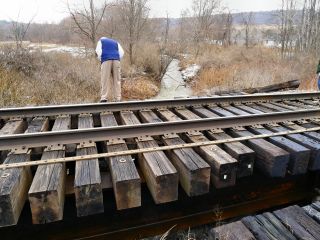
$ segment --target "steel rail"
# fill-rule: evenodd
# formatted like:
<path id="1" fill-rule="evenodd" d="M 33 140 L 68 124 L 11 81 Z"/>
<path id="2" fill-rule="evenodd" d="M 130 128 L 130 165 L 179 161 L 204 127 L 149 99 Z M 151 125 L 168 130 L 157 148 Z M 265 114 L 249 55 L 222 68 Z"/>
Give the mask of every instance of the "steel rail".
<path id="1" fill-rule="evenodd" d="M 156 100 L 132 101 L 122 102 L 100 103 L 79 104 L 69 105 L 42 106 L 36 107 L 10 108 L 4 108 L 0 109 L 0 118 L 21 117 L 48 116 L 54 116 L 64 114 L 96 113 L 107 111 L 114 112 L 124 110 L 139 110 L 144 109 L 171 108 L 181 106 L 192 106 L 201 105 L 203 106 L 211 104 L 232 103 L 257 102 L 266 101 L 281 101 L 288 100 L 311 99 L 316 99 L 320 98 L 320 92 L 308 92 L 306 93 L 294 93 L 272 94 L 262 94 L 226 96 L 205 97 L 195 98 L 174 99 Z"/>
<path id="2" fill-rule="evenodd" d="M 158 151 L 163 151 L 167 150 L 187 148 L 203 146 L 214 145 L 241 141 L 271 137 L 280 136 L 291 134 L 295 134 L 307 132 L 319 131 L 320 127 L 315 127 L 315 128 L 292 130 L 289 131 L 258 135 L 245 137 L 232 138 L 228 139 L 209 141 L 193 143 L 189 143 L 176 145 L 164 146 L 152 148 L 139 149 L 114 152 L 95 154 L 78 156 L 74 157 L 69 157 L 43 160 L 28 162 L 24 162 L 8 164 L 4 164 L 0 165 L 0 170 L 5 170 L 11 168 L 16 168 L 30 166 L 44 165 L 56 163 L 62 163 L 67 162 L 87 160 L 108 157 L 120 156 L 127 155 L 143 153 Z"/>
<path id="3" fill-rule="evenodd" d="M 258 124 L 266 124 L 274 122 L 296 121 L 298 120 L 320 118 L 320 109 L 313 109 L 311 110 L 305 110 L 257 114 L 236 116 L 228 117 L 210 118 L 156 123 L 149 123 L 137 125 L 124 125 L 113 127 L 103 127 L 86 129 L 36 133 L 24 134 L 4 135 L 0 136 L 0 150 L 7 150 L 21 148 L 44 147 L 57 144 L 69 144 L 85 142 L 110 141 L 116 141 L 117 139 L 136 138 L 147 136 L 155 136 L 176 133 L 180 133 L 192 131 L 197 131 L 215 129 L 228 128 L 242 126 L 248 126 Z"/>

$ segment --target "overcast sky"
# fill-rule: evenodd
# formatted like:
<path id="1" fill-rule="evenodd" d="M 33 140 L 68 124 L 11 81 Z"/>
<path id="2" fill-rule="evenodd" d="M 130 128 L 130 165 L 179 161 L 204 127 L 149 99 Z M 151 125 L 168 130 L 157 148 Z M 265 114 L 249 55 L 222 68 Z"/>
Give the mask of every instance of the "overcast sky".
<path id="1" fill-rule="evenodd" d="M 0 20 L 16 20 L 28 22 L 35 13 L 36 15 L 34 22 L 40 22 L 57 23 L 62 19 L 67 16 L 65 5 L 62 3 L 67 1 L 65 0 L 0 0 Z M 222 0 L 223 6 L 228 6 L 233 12 L 244 11 L 266 11 L 280 9 L 281 0 Z M 170 17 L 179 17 L 182 10 L 190 7 L 192 0 L 149 0 L 149 4 L 152 10 L 151 16 L 161 17 L 165 17 L 168 11 Z M 69 0 L 70 3 L 75 3 L 82 4 L 88 0 Z M 98 6 L 105 0 L 95 0 L 94 3 Z"/>

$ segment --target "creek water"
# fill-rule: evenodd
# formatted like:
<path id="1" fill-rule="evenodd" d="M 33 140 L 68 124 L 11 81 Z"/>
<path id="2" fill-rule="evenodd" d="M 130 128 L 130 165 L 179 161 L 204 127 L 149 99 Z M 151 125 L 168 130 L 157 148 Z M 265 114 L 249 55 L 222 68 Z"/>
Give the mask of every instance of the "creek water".
<path id="1" fill-rule="evenodd" d="M 163 77 L 161 81 L 161 85 L 160 92 L 155 98 L 156 99 L 172 99 L 176 97 L 186 97 L 191 96 L 191 88 L 187 87 L 182 76 L 182 74 L 180 70 L 179 72 L 180 66 L 180 61 L 176 59 L 173 59 L 169 65 L 166 72 Z"/>

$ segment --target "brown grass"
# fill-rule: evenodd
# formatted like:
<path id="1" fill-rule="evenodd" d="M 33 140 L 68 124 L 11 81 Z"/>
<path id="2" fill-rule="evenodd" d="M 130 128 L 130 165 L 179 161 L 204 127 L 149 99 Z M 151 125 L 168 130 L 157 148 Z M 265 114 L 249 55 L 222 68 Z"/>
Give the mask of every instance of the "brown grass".
<path id="1" fill-rule="evenodd" d="M 26 50 L 17 52 L 13 44 L 0 46 L 0 107 L 11 106 L 25 106 L 29 104 L 39 105 L 52 104 L 64 104 L 90 102 L 97 102 L 100 98 L 100 62 L 94 57 L 74 57 L 67 53 L 46 53 L 39 51 L 31 52 Z M 315 70 L 319 58 L 310 54 L 301 53 L 282 60 L 278 49 L 258 46 L 247 49 L 241 46 L 224 47 L 215 45 L 204 45 L 200 56 L 195 60 L 192 51 L 188 52 L 186 47 L 187 58 L 180 56 L 182 69 L 195 63 L 202 67 L 197 76 L 189 82 L 195 95 L 210 95 L 217 91 L 232 90 L 264 86 L 272 84 L 297 79 L 301 80 L 300 90 L 317 90 L 317 78 Z M 169 45 L 167 49 L 161 50 L 159 43 L 145 43 L 136 46 L 135 55 L 135 64 L 130 66 L 128 53 L 121 62 L 122 82 L 122 100 L 139 99 L 148 99 L 157 95 L 160 87 L 160 77 L 164 68 L 160 60 L 160 54 L 175 54 L 179 46 Z"/>
<path id="2" fill-rule="evenodd" d="M 298 79 L 300 80 L 300 85 L 299 90 L 317 90 L 317 77 L 315 74 L 315 70 L 318 58 L 302 53 L 293 55 L 292 57 L 286 59 L 282 59 L 278 49 L 258 46 L 247 49 L 241 46 L 222 47 L 214 45 L 206 48 L 196 62 L 202 67 L 197 76 L 190 83 L 193 89 L 194 95 L 209 95 L 219 91 L 232 90 L 237 90 L 265 86 L 281 82 Z"/>
<path id="3" fill-rule="evenodd" d="M 67 53 L 59 53 L 55 52 L 45 53 L 40 50 L 33 52 L 26 50 L 17 51 L 13 45 L 5 45 L 0 50 L 0 107 L 11 106 L 41 105 L 52 104 L 72 104 L 88 102 L 96 102 L 100 100 L 100 61 L 95 57 L 74 57 Z M 145 49 L 146 52 L 137 58 L 139 65 L 131 66 L 128 63 L 128 56 L 122 60 L 122 95 L 123 100 L 153 98 L 159 91 L 159 81 L 156 80 L 157 72 L 156 52 L 151 49 Z M 150 50 L 148 55 L 147 50 Z"/>
<path id="4" fill-rule="evenodd" d="M 149 80 L 151 79 L 140 77 L 142 78 L 134 79 L 127 79 L 122 82 L 122 99 L 124 100 L 137 99 L 141 100 L 145 99 L 149 99 L 155 97 L 159 92 L 160 87 L 159 86 L 159 82 L 154 80 Z"/>

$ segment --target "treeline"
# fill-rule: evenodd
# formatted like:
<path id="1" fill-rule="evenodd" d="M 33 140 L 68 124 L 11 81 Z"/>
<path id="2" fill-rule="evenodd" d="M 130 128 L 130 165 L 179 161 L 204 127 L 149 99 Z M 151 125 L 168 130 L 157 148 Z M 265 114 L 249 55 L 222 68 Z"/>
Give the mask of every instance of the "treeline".
<path id="1" fill-rule="evenodd" d="M 318 50 L 320 46 L 320 0 L 281 0 L 280 10 L 265 13 L 259 12 L 234 13 L 224 6 L 223 0 L 196 0 L 192 2 L 191 8 L 182 11 L 180 18 L 174 19 L 168 14 L 166 18 L 154 18 L 150 15 L 151 9 L 150 0 L 119 0 L 109 1 L 102 5 L 96 6 L 93 0 L 88 0 L 82 5 L 71 5 L 66 3 L 66 9 L 69 13 L 69 17 L 63 20 L 58 24 L 48 24 L 9 22 L 0 22 L 0 41 L 20 41 L 27 40 L 32 42 L 75 43 L 84 45 L 90 48 L 94 47 L 100 37 L 105 36 L 116 39 L 125 46 L 126 50 L 129 54 L 131 63 L 134 62 L 134 58 L 136 46 L 144 42 L 159 42 L 159 50 L 164 49 L 169 43 L 178 43 L 185 47 L 192 48 L 196 56 L 205 44 L 217 43 L 221 45 L 242 44 L 247 47 L 258 44 L 266 37 L 280 44 L 283 57 L 295 51 L 308 51 L 313 52 Z M 256 24 L 264 24 L 269 25 L 262 27 Z"/>

